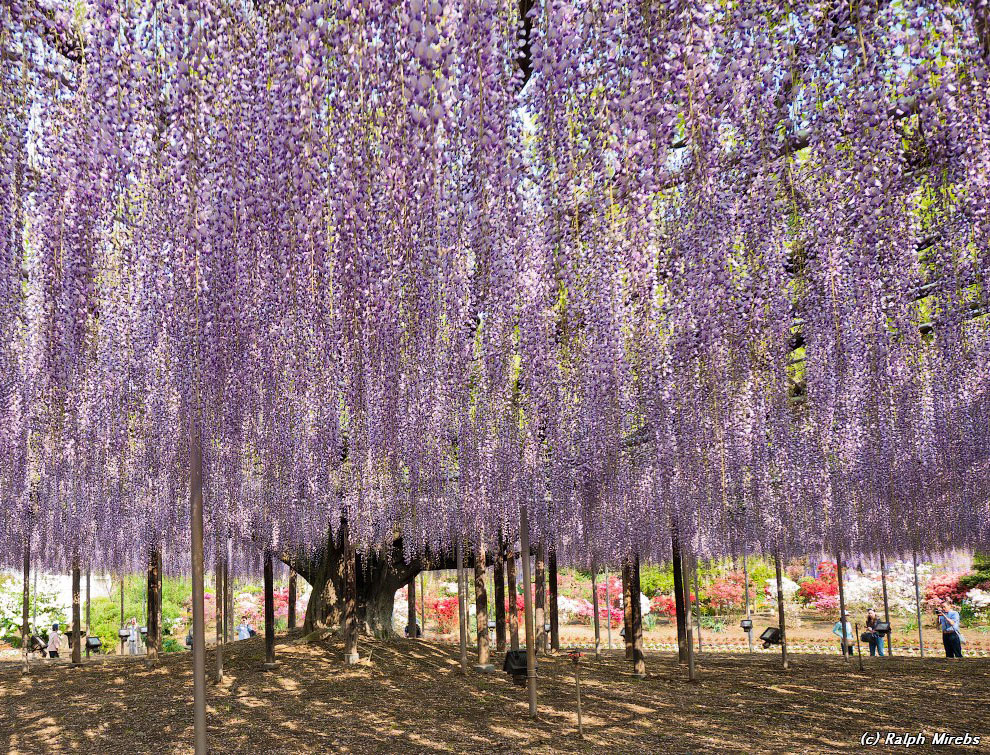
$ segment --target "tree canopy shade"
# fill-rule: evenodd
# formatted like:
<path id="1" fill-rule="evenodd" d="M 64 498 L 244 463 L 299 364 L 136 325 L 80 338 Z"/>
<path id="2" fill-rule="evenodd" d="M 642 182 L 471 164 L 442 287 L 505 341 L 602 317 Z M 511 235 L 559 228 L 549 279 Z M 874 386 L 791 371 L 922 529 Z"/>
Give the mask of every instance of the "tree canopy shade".
<path id="1" fill-rule="evenodd" d="M 669 557 L 671 527 L 692 552 L 937 549 L 988 544 L 990 224 L 990 13 L 987 2 L 720 2 L 344 0 L 337 2 L 19 2 L 2 4 L 0 352 L 0 562 L 18 564 L 27 536 L 47 563 L 64 568 L 78 552 L 95 568 L 142 568 L 150 545 L 188 549 L 189 423 L 201 431 L 207 536 L 286 554 L 322 547 L 344 518 L 357 548 L 415 556 L 450 552 L 456 539 L 514 541 L 520 501 L 528 506 L 535 540 L 554 543 L 562 564 Z"/>

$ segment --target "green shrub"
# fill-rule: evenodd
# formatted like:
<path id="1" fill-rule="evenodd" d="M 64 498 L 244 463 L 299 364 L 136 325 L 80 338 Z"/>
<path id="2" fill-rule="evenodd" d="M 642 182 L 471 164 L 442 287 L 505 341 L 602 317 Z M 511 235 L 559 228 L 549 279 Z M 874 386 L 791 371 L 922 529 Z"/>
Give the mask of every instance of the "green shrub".
<path id="1" fill-rule="evenodd" d="M 651 599 L 658 594 L 673 594 L 673 571 L 671 565 L 659 566 L 661 567 L 641 565 L 640 570 L 640 582 L 641 592 Z"/>
<path id="2" fill-rule="evenodd" d="M 178 640 L 170 636 L 164 638 L 162 644 L 162 652 L 167 653 L 178 652 L 185 649 L 184 645 L 180 644 Z"/>
<path id="3" fill-rule="evenodd" d="M 986 582 L 990 582 L 990 554 L 980 553 L 975 553 L 973 561 L 973 573 L 960 578 L 959 582 L 960 586 L 969 589 L 976 587 L 982 583 Z"/>

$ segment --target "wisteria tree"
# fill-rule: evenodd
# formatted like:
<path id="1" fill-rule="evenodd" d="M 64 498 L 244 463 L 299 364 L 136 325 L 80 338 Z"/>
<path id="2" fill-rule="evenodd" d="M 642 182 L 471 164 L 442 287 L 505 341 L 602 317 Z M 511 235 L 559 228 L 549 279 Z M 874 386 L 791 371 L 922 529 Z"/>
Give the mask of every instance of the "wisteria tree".
<path id="1" fill-rule="evenodd" d="M 31 543 L 50 567 L 145 568 L 150 550 L 189 550 L 190 437 L 200 439 L 208 553 L 267 550 L 289 560 L 317 589 L 308 622 L 338 621 L 341 557 L 354 549 L 369 629 L 381 630 L 394 590 L 424 565 L 447 564 L 457 542 L 515 548 L 521 502 L 528 508 L 535 542 L 573 563 L 671 558 L 671 534 L 690 553 L 932 550 L 988 543 L 988 224 L 990 27 L 987 2 L 679 2 L 438 0 L 235 3 L 222 0 L 52 3 L 22 0 L 2 6 L 2 254 L 0 258 L 0 555 L 17 563 Z"/>

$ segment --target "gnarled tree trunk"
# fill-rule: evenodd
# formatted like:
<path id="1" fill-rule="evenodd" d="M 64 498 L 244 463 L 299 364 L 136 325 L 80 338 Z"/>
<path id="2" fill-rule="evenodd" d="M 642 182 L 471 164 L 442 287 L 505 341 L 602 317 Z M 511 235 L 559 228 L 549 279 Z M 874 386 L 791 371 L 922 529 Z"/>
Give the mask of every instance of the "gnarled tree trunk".
<path id="1" fill-rule="evenodd" d="M 392 545 L 391 553 L 378 552 L 358 553 L 356 557 L 357 609 L 358 632 L 384 638 L 394 633 L 392 618 L 395 592 L 405 585 L 421 571 L 421 561 L 415 558 L 411 563 L 405 563 L 401 539 L 397 538 Z M 328 537 L 327 544 L 313 554 L 283 554 L 282 559 L 312 586 L 312 591 L 304 622 L 304 631 L 308 633 L 320 628 L 341 628 L 344 621 L 344 589 L 346 549 L 341 541 L 338 532 Z M 444 560 L 431 559 L 430 566 L 437 569 L 453 568 L 454 560 L 451 555 Z"/>

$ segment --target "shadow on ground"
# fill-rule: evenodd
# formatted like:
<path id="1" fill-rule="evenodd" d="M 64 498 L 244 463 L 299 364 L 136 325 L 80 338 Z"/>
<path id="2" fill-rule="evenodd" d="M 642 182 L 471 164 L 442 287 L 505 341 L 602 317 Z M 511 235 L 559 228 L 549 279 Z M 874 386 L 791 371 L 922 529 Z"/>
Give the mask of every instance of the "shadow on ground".
<path id="1" fill-rule="evenodd" d="M 585 740 L 578 739 L 573 664 L 564 656 L 540 659 L 540 718 L 529 720 L 525 689 L 512 684 L 506 674 L 462 676 L 455 647 L 405 640 L 366 642 L 361 649 L 364 661 L 356 666 L 344 666 L 338 640 L 303 645 L 296 634 L 280 636 L 278 669 L 266 673 L 262 638 L 238 642 L 225 648 L 225 680 L 208 689 L 208 724 L 212 752 L 260 752 L 531 751 L 765 751 L 820 752 L 859 749 L 863 731 L 973 733 L 990 743 L 990 718 L 986 702 L 990 686 L 990 666 L 981 659 L 866 659 L 865 672 L 837 657 L 798 656 L 788 672 L 780 668 L 779 657 L 701 654 L 698 665 L 700 683 L 690 685 L 672 655 L 650 656 L 647 680 L 633 680 L 620 652 L 598 661 L 587 655 L 581 661 Z M 67 751 L 104 752 L 189 752 L 192 744 L 191 658 L 188 653 L 166 654 L 156 667 L 140 659 L 107 657 L 74 669 L 65 662 L 37 662 L 25 678 L 13 663 L 0 665 L 0 747 L 12 753 Z M 215 656 L 210 651 L 207 669 L 215 669 Z"/>

